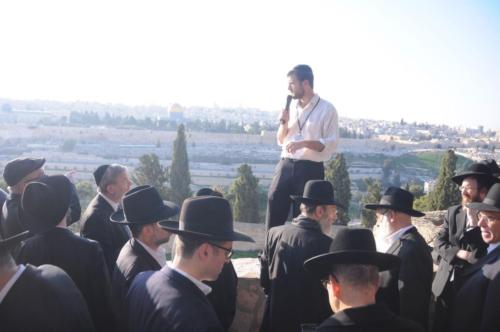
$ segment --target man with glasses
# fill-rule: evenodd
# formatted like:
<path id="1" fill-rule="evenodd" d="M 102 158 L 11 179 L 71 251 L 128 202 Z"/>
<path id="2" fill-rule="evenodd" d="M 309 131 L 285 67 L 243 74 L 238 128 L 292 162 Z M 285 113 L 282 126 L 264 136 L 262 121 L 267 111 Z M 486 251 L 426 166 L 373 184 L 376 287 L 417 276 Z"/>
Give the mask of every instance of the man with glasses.
<path id="1" fill-rule="evenodd" d="M 454 295 L 454 289 L 453 285 L 456 272 L 475 262 L 480 257 L 484 256 L 487 245 L 483 242 L 478 224 L 477 212 L 467 205 L 471 203 L 483 201 L 490 187 L 496 180 L 492 175 L 490 167 L 483 163 L 472 163 L 467 170 L 452 178 L 455 183 L 460 186 L 461 204 L 450 207 L 447 211 L 443 225 L 435 240 L 433 256 L 437 258 L 439 266 L 431 288 L 435 298 L 435 311 L 434 330 L 442 330 L 447 320 L 448 309 Z"/>
<path id="2" fill-rule="evenodd" d="M 381 287 L 377 294 L 377 303 L 384 303 L 395 313 L 419 323 L 427 331 L 432 278 L 432 260 L 429 247 L 419 232 L 412 224 L 411 217 L 421 217 L 426 214 L 413 209 L 413 195 L 408 191 L 394 187 L 389 187 L 378 204 L 371 204 L 365 205 L 366 209 L 376 210 L 377 222 L 376 238 L 379 252 L 395 255 L 401 259 L 401 266 L 382 273 L 381 278 Z"/>
<path id="3" fill-rule="evenodd" d="M 229 260 L 232 254 L 232 247 L 233 241 L 241 241 L 254 242 L 251 238 L 245 235 L 234 231 L 231 209 L 228 201 L 220 197 L 208 196 L 187 198 L 182 205 L 179 224 L 175 225 L 168 221 L 160 221 L 160 226 L 170 232 L 177 234 L 175 245 L 175 255 L 173 261 L 158 271 L 141 273 L 134 279 L 126 298 L 128 306 L 130 331 L 224 331 L 222 326 L 212 306 L 206 296 L 211 291 L 210 287 L 201 281 L 208 280 L 216 280 L 223 267 Z"/>
<path id="4" fill-rule="evenodd" d="M 301 213 L 292 223 L 271 228 L 267 234 L 264 251 L 260 257 L 261 263 L 261 284 L 267 297 L 261 331 L 301 331 L 301 324 L 318 324 L 331 314 L 326 291 L 321 287 L 321 283 L 305 271 L 303 265 L 304 261 L 314 256 L 327 252 L 332 240 L 329 236 L 331 232 L 332 224 L 336 219 L 337 204 L 334 198 L 334 193 L 332 185 L 329 181 L 319 180 L 311 180 L 306 183 L 303 196 L 292 196 L 292 199 L 300 203 Z"/>
<path id="5" fill-rule="evenodd" d="M 487 254 L 475 263 L 456 272 L 455 279 L 456 294 L 450 307 L 450 314 L 447 326 L 449 331 L 500 331 L 500 184 L 498 183 L 492 186 L 482 203 L 476 202 L 468 204 L 467 207 L 479 211 L 479 218 L 478 225 L 482 239 L 487 245 Z"/>

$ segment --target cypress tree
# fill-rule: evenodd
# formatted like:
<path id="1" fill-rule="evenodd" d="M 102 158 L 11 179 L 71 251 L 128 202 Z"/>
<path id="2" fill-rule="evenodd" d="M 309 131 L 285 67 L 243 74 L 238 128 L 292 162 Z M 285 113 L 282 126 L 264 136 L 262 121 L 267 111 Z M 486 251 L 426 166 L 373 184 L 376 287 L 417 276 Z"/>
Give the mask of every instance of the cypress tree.
<path id="1" fill-rule="evenodd" d="M 367 185 L 367 193 L 363 197 L 361 201 L 363 206 L 362 211 L 362 223 L 365 227 L 369 228 L 373 228 L 376 223 L 376 215 L 374 210 L 369 210 L 364 208 L 364 204 L 375 204 L 380 202 L 381 196 L 381 186 L 380 182 L 371 178 L 363 179 Z"/>
<path id="2" fill-rule="evenodd" d="M 192 195 L 190 188 L 191 178 L 190 179 L 189 164 L 186 143 L 185 128 L 183 124 L 180 124 L 177 129 L 177 136 L 173 143 L 173 153 L 172 162 L 170 170 L 170 182 L 171 188 L 169 197 L 171 201 L 181 205 L 184 200 Z"/>
<path id="3" fill-rule="evenodd" d="M 457 158 L 453 150 L 448 150 L 442 159 L 438 178 L 433 191 L 429 194 L 428 201 L 428 210 L 443 210 L 448 208 L 453 205 L 460 203 L 460 194 L 457 186 L 451 179 L 455 174 Z"/>
<path id="4" fill-rule="evenodd" d="M 229 195 L 233 203 L 234 220 L 254 223 L 259 223 L 258 191 L 258 179 L 253 175 L 251 167 L 247 164 L 242 164 L 237 170 L 238 176 L 231 185 Z"/>
<path id="5" fill-rule="evenodd" d="M 345 209 L 339 208 L 337 210 L 337 224 L 347 225 L 350 220 L 348 213 L 349 213 L 349 206 L 351 198 L 351 183 L 345 159 L 343 154 L 339 152 L 336 157 L 327 164 L 325 170 L 325 179 L 331 182 L 333 186 L 335 199 L 338 203 L 345 207 Z"/>

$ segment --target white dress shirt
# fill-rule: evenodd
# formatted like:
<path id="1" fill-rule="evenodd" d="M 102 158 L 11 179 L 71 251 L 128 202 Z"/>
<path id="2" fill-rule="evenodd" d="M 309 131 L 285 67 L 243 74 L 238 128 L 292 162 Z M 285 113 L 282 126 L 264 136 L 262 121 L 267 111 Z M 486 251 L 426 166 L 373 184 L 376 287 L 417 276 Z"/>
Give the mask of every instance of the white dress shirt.
<path id="1" fill-rule="evenodd" d="M 167 266 L 173 270 L 174 270 L 180 274 L 187 278 L 191 281 L 206 295 L 208 295 L 212 290 L 213 289 L 209 286 L 193 277 L 186 272 L 183 271 L 174 266 L 171 262 L 167 262 Z"/>
<path id="2" fill-rule="evenodd" d="M 298 100 L 291 106 L 289 120 L 287 124 L 288 128 L 287 136 L 286 134 L 283 144 L 277 143 L 282 147 L 281 158 L 287 158 L 307 160 L 318 162 L 323 162 L 328 161 L 336 150 L 338 143 L 338 117 L 337 112 L 332 104 L 315 94 L 308 104 L 303 109 L 299 104 Z M 301 141 L 308 140 L 319 141 L 324 145 L 324 149 L 320 152 L 307 148 L 303 148 L 298 150 L 293 154 L 286 151 L 286 144 L 292 141 Z"/>
<path id="3" fill-rule="evenodd" d="M 376 247 L 380 253 L 381 252 L 386 253 L 389 248 L 397 241 L 399 240 L 404 233 L 408 230 L 412 229 L 415 226 L 412 225 L 405 227 L 398 230 L 385 237 L 381 248 Z"/>
<path id="4" fill-rule="evenodd" d="M 99 191 L 99 195 L 101 195 L 111 206 L 115 212 L 117 211 L 119 207 L 119 203 L 117 203 L 108 198 L 106 195 L 100 192 Z"/>
<path id="5" fill-rule="evenodd" d="M 487 249 L 487 254 L 489 254 L 494 250 L 500 245 L 500 242 L 496 242 L 498 243 L 489 244 L 488 248 Z"/>
<path id="6" fill-rule="evenodd" d="M 16 272 L 9 280 L 0 291 L 0 304 L 1 304 L 7 295 L 8 293 L 14 285 L 17 280 L 21 277 L 21 275 L 25 270 L 25 266 L 21 264 L 22 265 L 19 265 Z"/>

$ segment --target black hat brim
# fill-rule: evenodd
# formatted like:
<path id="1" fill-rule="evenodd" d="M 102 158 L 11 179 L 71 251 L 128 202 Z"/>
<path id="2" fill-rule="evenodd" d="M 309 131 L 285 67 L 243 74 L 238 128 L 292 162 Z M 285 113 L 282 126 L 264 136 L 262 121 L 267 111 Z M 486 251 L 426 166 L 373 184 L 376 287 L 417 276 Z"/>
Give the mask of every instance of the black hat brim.
<path id="1" fill-rule="evenodd" d="M 30 231 L 26 231 L 21 233 L 20 233 L 6 239 L 2 240 L 0 240 L 0 250 L 10 250 L 22 241 L 27 238 L 31 235 Z"/>
<path id="2" fill-rule="evenodd" d="M 489 204 L 477 202 L 473 202 L 475 203 L 471 203 L 467 204 L 467 207 L 474 209 L 478 211 L 483 211 L 500 212 L 500 208 L 494 206 Z"/>
<path id="3" fill-rule="evenodd" d="M 160 227 L 172 233 L 185 236 L 189 236 L 212 241 L 229 241 L 252 242 L 256 242 L 252 238 L 244 234 L 234 231 L 232 233 L 220 235 L 205 233 L 195 232 L 186 230 L 182 230 L 177 227 L 173 227 L 169 224 L 170 221 L 159 222 Z"/>
<path id="4" fill-rule="evenodd" d="M 421 217 L 425 216 L 425 213 L 412 209 L 408 209 L 392 205 L 384 204 L 367 204 L 363 207 L 366 209 L 372 210 L 381 209 L 389 209 L 405 213 L 411 216 L 416 217 Z"/>
<path id="5" fill-rule="evenodd" d="M 487 180 L 488 182 L 492 183 L 499 182 L 499 179 L 492 175 L 487 174 L 480 172 L 465 172 L 458 175 L 452 177 L 451 180 L 458 185 L 462 185 L 461 184 L 465 178 L 470 177 L 482 178 Z"/>
<path id="6" fill-rule="evenodd" d="M 311 204 L 316 205 L 334 205 L 343 209 L 345 207 L 334 200 L 328 201 L 319 200 L 305 197 L 296 195 L 291 195 L 290 198 L 295 201 L 299 203 Z"/>
<path id="7" fill-rule="evenodd" d="M 304 262 L 305 269 L 318 278 L 321 279 L 325 278 L 331 271 L 334 265 L 346 264 L 373 265 L 378 267 L 380 271 L 386 271 L 398 267 L 401 261 L 399 257 L 394 255 L 372 251 L 337 251 L 339 252 L 328 253 L 316 256 L 309 259 Z"/>
<path id="8" fill-rule="evenodd" d="M 116 223 L 127 225 L 140 224 L 150 224 L 161 221 L 165 221 L 169 218 L 175 215 L 179 212 L 179 207 L 174 203 L 166 201 L 163 201 L 163 206 L 159 207 L 158 211 L 155 214 L 154 220 L 132 221 L 127 220 L 123 209 L 120 209 L 112 214 L 110 217 L 110 221 Z"/>

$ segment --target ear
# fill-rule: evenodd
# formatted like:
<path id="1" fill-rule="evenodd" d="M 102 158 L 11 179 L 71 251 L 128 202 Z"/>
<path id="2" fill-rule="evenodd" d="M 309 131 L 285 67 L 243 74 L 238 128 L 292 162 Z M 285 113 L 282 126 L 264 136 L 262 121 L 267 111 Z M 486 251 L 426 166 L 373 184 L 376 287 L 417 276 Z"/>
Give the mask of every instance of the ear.
<path id="1" fill-rule="evenodd" d="M 206 261 L 209 256 L 209 250 L 212 249 L 208 247 L 210 247 L 207 243 L 203 243 L 197 250 L 197 256 L 200 261 Z"/>
<path id="2" fill-rule="evenodd" d="M 334 278 L 331 278 L 330 276 L 330 283 L 332 290 L 333 293 L 336 298 L 338 298 L 341 294 L 341 287 L 338 281 Z"/>

